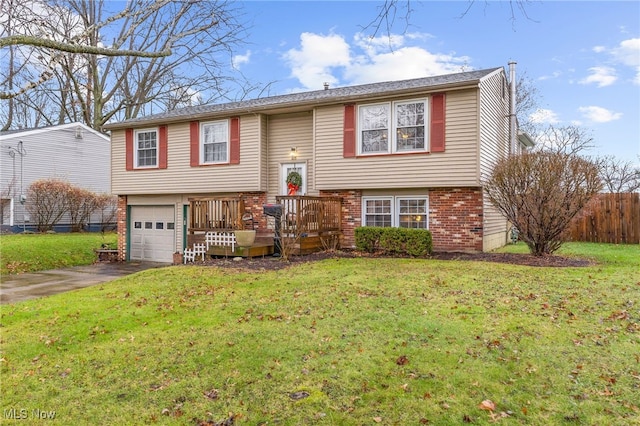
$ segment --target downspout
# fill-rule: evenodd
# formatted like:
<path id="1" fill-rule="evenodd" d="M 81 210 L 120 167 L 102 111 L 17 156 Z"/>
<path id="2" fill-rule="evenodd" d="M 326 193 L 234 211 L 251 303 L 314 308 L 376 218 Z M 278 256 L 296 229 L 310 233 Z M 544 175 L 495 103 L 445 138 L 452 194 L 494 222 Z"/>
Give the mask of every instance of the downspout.
<path id="1" fill-rule="evenodd" d="M 516 106 L 516 68 L 515 70 L 516 62 L 511 60 L 508 64 L 509 66 L 510 94 L 509 119 L 509 129 L 510 145 L 509 154 L 517 154 L 517 129 Z"/>

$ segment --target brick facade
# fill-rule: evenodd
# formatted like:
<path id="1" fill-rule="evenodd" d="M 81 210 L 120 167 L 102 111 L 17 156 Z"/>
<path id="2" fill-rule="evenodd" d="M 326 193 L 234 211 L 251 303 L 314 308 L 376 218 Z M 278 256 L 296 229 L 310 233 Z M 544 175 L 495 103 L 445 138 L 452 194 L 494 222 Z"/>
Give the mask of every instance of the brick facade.
<path id="1" fill-rule="evenodd" d="M 429 190 L 429 228 L 432 233 L 434 251 L 483 251 L 483 196 L 481 188 L 436 188 Z"/>
<path id="2" fill-rule="evenodd" d="M 117 209 L 117 237 L 118 261 L 126 261 L 126 251 L 127 223 L 127 196 L 120 195 L 118 196 Z"/>
<path id="3" fill-rule="evenodd" d="M 241 193 L 245 206 L 245 210 L 249 210 L 253 216 L 255 229 L 260 233 L 268 233 L 267 217 L 263 213 L 263 207 L 267 202 L 267 196 L 265 192 L 257 192 L 253 193 Z"/>
<path id="4" fill-rule="evenodd" d="M 344 191 L 320 191 L 320 196 L 325 196 L 338 197 L 342 198 L 341 227 L 342 225 L 342 237 L 340 243 L 340 247 L 351 248 L 355 247 L 355 228 L 362 226 L 362 191 L 358 190 L 346 190 Z"/>
<path id="5" fill-rule="evenodd" d="M 483 197 L 481 188 L 436 188 L 429 190 L 429 228 L 432 233 L 434 251 L 483 251 Z M 321 191 L 319 196 L 342 197 L 342 209 L 341 213 L 342 237 L 340 243 L 341 247 L 350 248 L 355 247 L 355 228 L 362 226 L 362 190 L 343 190 L 341 191 Z M 268 218 L 263 213 L 263 207 L 267 202 L 267 196 L 265 192 L 242 193 L 246 209 L 250 211 L 253 215 L 255 229 L 260 233 L 268 233 L 273 231 L 268 228 Z M 126 261 L 127 205 L 127 196 L 119 196 L 117 212 L 118 260 Z"/>
<path id="6" fill-rule="evenodd" d="M 483 251 L 483 213 L 482 190 L 478 188 L 436 188 L 429 190 L 429 228 L 432 233 L 434 251 Z M 362 191 L 358 190 L 348 191 L 321 191 L 320 196 L 342 197 L 342 228 L 343 236 L 341 242 L 342 247 L 355 247 L 355 228 L 362 226 Z"/>

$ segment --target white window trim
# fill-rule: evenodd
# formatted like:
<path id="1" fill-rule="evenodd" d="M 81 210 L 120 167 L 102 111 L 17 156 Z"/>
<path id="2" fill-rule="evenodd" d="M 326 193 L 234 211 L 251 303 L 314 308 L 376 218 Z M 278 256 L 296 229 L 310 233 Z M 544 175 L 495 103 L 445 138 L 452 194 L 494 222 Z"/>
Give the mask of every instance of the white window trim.
<path id="1" fill-rule="evenodd" d="M 419 98 L 415 99 L 409 99 L 398 101 L 381 103 L 361 104 L 358 105 L 357 120 L 357 155 L 368 156 L 391 154 L 401 154 L 429 152 L 430 148 L 430 127 L 430 117 L 429 98 Z M 424 148 L 398 151 L 397 146 L 397 135 L 396 106 L 404 104 L 411 104 L 414 103 L 424 103 Z M 388 144 L 388 148 L 386 152 L 381 151 L 377 152 L 363 152 L 362 147 L 362 131 L 365 130 L 361 127 L 362 119 L 361 107 L 371 107 L 377 105 L 388 105 L 390 113 L 388 124 L 389 126 L 387 136 L 390 140 Z"/>
<path id="2" fill-rule="evenodd" d="M 215 120 L 213 121 L 200 122 L 200 131 L 199 150 L 200 156 L 199 160 L 201 165 L 222 164 L 230 164 L 230 127 L 229 120 Z M 210 161 L 206 162 L 204 158 L 205 154 L 204 146 L 205 144 L 204 137 L 205 133 L 203 128 L 208 125 L 216 124 L 217 123 L 223 123 L 226 127 L 226 159 L 222 161 Z"/>
<path id="3" fill-rule="evenodd" d="M 391 110 L 392 106 L 388 101 L 384 103 L 376 103 L 364 104 L 358 105 L 357 124 L 357 149 L 358 155 L 382 155 L 390 153 L 390 149 L 391 143 L 388 142 L 388 147 L 386 152 L 382 151 L 372 152 L 364 152 L 362 149 L 362 131 L 365 130 L 362 126 L 363 120 L 362 114 L 362 110 L 367 107 L 371 107 L 380 106 L 386 105 L 389 112 L 388 122 L 387 133 L 387 140 L 391 137 L 390 133 L 391 133 L 392 122 L 391 122 L 393 114 Z M 366 129 L 369 130 L 375 130 L 373 129 Z"/>
<path id="4" fill-rule="evenodd" d="M 400 227 L 399 213 L 400 209 L 399 205 L 401 200 L 426 200 L 426 228 L 422 229 L 429 229 L 429 199 L 428 195 L 397 195 L 395 196 L 363 196 L 361 200 L 361 222 L 364 226 L 368 226 L 366 223 L 366 202 L 369 200 L 391 200 L 391 227 Z"/>
<path id="5" fill-rule="evenodd" d="M 429 148 L 429 126 L 430 120 L 428 99 L 421 98 L 419 99 L 413 99 L 393 102 L 392 107 L 392 127 L 393 143 L 390 145 L 393 153 L 398 153 L 402 154 L 409 153 L 415 153 L 428 152 Z M 397 138 L 397 130 L 396 109 L 398 105 L 407 104 L 415 104 L 421 102 L 424 106 L 424 148 L 398 151 L 397 145 L 398 147 Z"/>
<path id="6" fill-rule="evenodd" d="M 366 204 L 367 206 L 367 201 L 384 200 L 390 201 L 391 214 L 391 226 L 394 227 L 394 214 L 395 208 L 394 204 L 395 204 L 393 196 L 365 196 L 367 197 L 362 197 L 361 202 L 361 209 L 362 213 L 361 222 L 363 226 L 369 226 L 366 221 L 367 213 Z"/>
<path id="7" fill-rule="evenodd" d="M 159 137 L 159 128 L 146 128 L 144 129 L 136 129 L 134 132 L 134 168 L 139 169 L 159 168 L 159 145 L 160 144 Z M 156 160 L 154 165 L 139 165 L 139 158 L 138 135 L 141 133 L 147 133 L 150 132 L 154 132 L 156 135 L 155 158 Z"/>

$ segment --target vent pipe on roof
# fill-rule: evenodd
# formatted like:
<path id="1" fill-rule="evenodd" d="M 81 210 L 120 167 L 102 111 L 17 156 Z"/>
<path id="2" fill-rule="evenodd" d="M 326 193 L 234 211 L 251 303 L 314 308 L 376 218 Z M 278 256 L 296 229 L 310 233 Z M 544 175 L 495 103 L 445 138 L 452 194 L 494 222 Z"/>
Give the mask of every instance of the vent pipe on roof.
<path id="1" fill-rule="evenodd" d="M 329 84 L 328 82 L 324 82 L 324 90 L 328 90 L 329 88 Z"/>
<path id="2" fill-rule="evenodd" d="M 510 98 L 509 115 L 510 120 L 509 124 L 509 128 L 510 146 L 509 150 L 510 154 L 517 154 L 517 142 L 518 144 L 517 134 L 516 102 L 516 61 L 511 61 L 508 63 L 509 67 Z"/>

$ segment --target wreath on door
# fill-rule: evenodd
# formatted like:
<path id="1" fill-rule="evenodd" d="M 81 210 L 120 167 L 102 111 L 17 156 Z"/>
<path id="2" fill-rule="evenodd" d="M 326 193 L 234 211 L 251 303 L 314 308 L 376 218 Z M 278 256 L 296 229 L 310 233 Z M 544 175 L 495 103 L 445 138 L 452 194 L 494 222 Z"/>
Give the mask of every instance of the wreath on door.
<path id="1" fill-rule="evenodd" d="M 286 180 L 288 189 L 288 195 L 295 195 L 302 185 L 302 178 L 301 174 L 295 171 L 291 171 L 288 175 Z"/>

